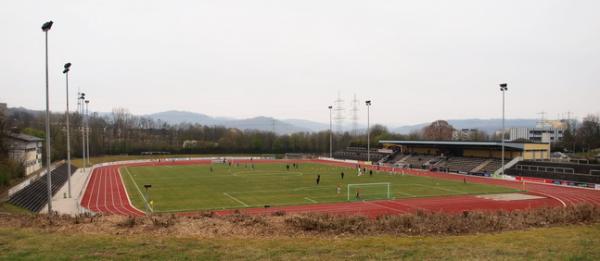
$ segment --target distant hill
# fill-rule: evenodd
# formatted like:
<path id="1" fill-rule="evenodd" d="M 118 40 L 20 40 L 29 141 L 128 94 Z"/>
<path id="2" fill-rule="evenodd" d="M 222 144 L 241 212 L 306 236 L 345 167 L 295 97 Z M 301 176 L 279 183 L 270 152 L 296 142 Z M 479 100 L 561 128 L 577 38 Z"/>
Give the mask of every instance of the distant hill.
<path id="1" fill-rule="evenodd" d="M 144 115 L 143 116 L 156 120 L 160 120 L 172 124 L 190 123 L 211 126 L 215 125 L 246 130 L 253 130 L 270 131 L 274 130 L 279 134 L 287 134 L 299 132 L 312 132 L 325 131 L 329 129 L 330 124 L 301 119 L 287 119 L 281 120 L 270 117 L 266 117 L 262 116 L 245 119 L 238 119 L 223 117 L 213 117 L 205 114 L 186 111 L 180 111 L 173 110 Z M 502 119 L 455 119 L 447 121 L 456 129 L 469 128 L 473 128 L 481 130 L 491 134 L 502 128 Z M 517 127 L 535 127 L 537 119 L 506 119 L 506 128 Z M 387 128 L 392 132 L 403 134 L 407 134 L 413 131 L 419 131 L 430 123 L 419 123 L 421 124 L 408 125 L 392 128 Z M 39 114 L 44 112 L 21 107 L 8 107 L 8 115 L 18 113 Z M 111 113 L 107 113 L 97 112 L 102 116 L 111 117 Z M 351 126 L 345 125 L 343 130 L 350 130 Z M 364 131 L 365 126 L 360 125 L 361 131 Z M 334 124 L 334 131 L 336 127 Z"/>
<path id="2" fill-rule="evenodd" d="M 274 131 L 279 134 L 287 134 L 299 132 L 307 132 L 316 131 L 311 128 L 303 126 L 298 126 L 289 122 L 278 120 L 274 118 L 261 116 L 245 119 L 237 119 L 221 117 L 212 117 L 204 114 L 184 111 L 167 111 L 146 115 L 145 116 L 156 120 L 160 120 L 172 124 L 188 123 L 205 125 L 210 126 L 216 125 L 231 128 L 236 128 L 246 130 Z M 309 126 L 316 126 L 317 123 L 313 123 Z"/>
<path id="3" fill-rule="evenodd" d="M 192 112 L 184 111 L 177 111 L 173 110 L 169 111 L 155 113 L 144 116 L 152 119 L 159 120 L 172 124 L 188 123 L 195 124 L 195 123 L 209 126 L 214 125 L 221 125 L 223 121 L 231 120 L 230 118 L 226 118 L 212 117 L 204 114 Z"/>
<path id="4" fill-rule="evenodd" d="M 478 129 L 486 132 L 491 134 L 498 130 L 502 129 L 502 119 L 459 119 L 457 120 L 448 120 L 449 124 L 450 124 L 456 129 L 470 128 L 474 129 Z M 535 127 L 537 119 L 506 119 L 505 124 L 506 128 L 517 127 Z M 391 129 L 391 131 L 403 134 L 407 134 L 413 131 L 417 131 L 431 123 L 420 123 L 422 124 L 408 125 L 399 127 Z"/>
<path id="5" fill-rule="evenodd" d="M 286 120 L 282 120 L 282 121 L 287 123 L 293 125 L 308 129 L 314 132 L 329 130 L 330 127 L 329 124 L 311 121 L 307 120 L 299 119 L 284 119 Z"/>

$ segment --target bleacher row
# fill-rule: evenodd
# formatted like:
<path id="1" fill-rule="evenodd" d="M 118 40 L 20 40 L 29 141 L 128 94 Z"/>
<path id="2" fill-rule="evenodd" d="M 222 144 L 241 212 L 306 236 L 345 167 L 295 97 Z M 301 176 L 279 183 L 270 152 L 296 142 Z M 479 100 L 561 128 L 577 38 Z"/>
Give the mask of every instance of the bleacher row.
<path id="1" fill-rule="evenodd" d="M 540 178 L 559 180 L 563 180 L 580 182 L 600 184 L 600 165 L 571 163 L 562 163 L 543 161 L 522 161 L 505 171 L 509 175 Z"/>
<path id="2" fill-rule="evenodd" d="M 572 169 L 574 173 L 579 174 L 596 175 L 600 174 L 600 165 L 594 164 L 587 164 L 567 163 L 563 163 L 544 161 L 523 161 L 518 164 L 520 166 L 540 166 L 553 168 L 568 169 Z"/>
<path id="3" fill-rule="evenodd" d="M 333 154 L 334 158 L 341 159 L 346 159 L 363 161 L 367 161 L 369 156 L 366 148 L 349 147 L 342 151 L 337 151 Z M 371 149 L 370 154 L 370 161 L 376 162 L 380 160 L 386 156 L 386 155 L 377 151 L 377 149 Z"/>
<path id="4" fill-rule="evenodd" d="M 396 153 L 389 157 L 384 163 L 392 164 L 399 166 L 411 168 L 430 169 L 453 172 L 476 173 L 480 174 L 487 173 L 492 173 L 501 167 L 501 161 L 497 159 L 470 157 L 455 157 L 457 156 L 446 157 L 429 155 L 407 154 Z"/>
<path id="5" fill-rule="evenodd" d="M 33 212 L 39 212 L 47 203 L 47 178 L 45 175 L 40 178 L 21 190 L 10 197 L 8 202 L 12 204 L 29 210 Z M 52 180 L 51 184 L 52 194 L 53 195 L 67 182 L 68 176 L 68 168 L 67 164 L 63 164 L 51 171 L 51 176 Z M 72 165 L 71 169 L 73 173 L 78 169 Z"/>

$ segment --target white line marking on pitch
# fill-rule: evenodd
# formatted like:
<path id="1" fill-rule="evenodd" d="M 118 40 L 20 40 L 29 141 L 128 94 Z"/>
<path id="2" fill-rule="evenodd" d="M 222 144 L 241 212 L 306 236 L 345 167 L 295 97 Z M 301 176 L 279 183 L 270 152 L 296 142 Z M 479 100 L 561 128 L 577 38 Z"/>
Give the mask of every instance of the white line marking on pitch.
<path id="1" fill-rule="evenodd" d="M 307 197 L 305 197 L 303 198 L 314 203 L 318 203 L 318 201 L 312 199 Z"/>
<path id="2" fill-rule="evenodd" d="M 155 211 L 153 209 L 147 201 L 143 194 L 139 188 L 137 184 L 133 178 L 127 167 L 125 167 L 125 169 L 128 174 L 128 175 L 135 186 L 137 190 L 141 196 L 143 200 L 146 204 L 152 213 L 153 212 Z"/>
<path id="3" fill-rule="evenodd" d="M 434 186 L 430 186 L 422 184 L 415 184 L 415 185 L 423 187 L 436 189 L 445 191 L 450 192 L 462 194 L 464 194 L 467 192 L 452 189 L 440 187 Z"/>
<path id="4" fill-rule="evenodd" d="M 222 193 L 226 196 L 241 204 L 246 207 L 250 206 L 248 205 L 242 201 L 232 196 L 227 193 Z"/>

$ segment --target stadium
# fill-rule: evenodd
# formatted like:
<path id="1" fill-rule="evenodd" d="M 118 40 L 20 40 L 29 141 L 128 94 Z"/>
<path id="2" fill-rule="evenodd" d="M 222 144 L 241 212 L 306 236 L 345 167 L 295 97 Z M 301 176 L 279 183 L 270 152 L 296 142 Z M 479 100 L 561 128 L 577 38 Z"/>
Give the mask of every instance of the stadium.
<path id="1" fill-rule="evenodd" d="M 2 53 L 0 90 L 0 260 L 600 260 L 600 112 L 598 106 L 600 72 L 600 1 L 352 1 L 331 0 L 319 1 L 104 1 L 7 1 L 1 5 Z"/>
<path id="2" fill-rule="evenodd" d="M 266 214 L 282 211 L 293 213 L 315 212 L 333 214 L 376 216 L 414 212 L 420 210 L 454 212 L 477 210 L 511 210 L 542 207 L 575 205 L 579 203 L 600 203 L 600 193 L 596 173 L 599 165 L 549 162 L 549 144 L 525 143 L 506 143 L 506 165 L 501 165 L 501 143 L 481 142 L 389 141 L 382 140 L 382 149 L 373 150 L 371 156 L 362 148 L 350 148 L 336 152 L 334 158 L 321 157 L 312 159 L 295 155 L 290 159 L 276 159 L 269 157 L 160 158 L 125 162 L 109 162 L 91 166 L 87 176 L 79 179 L 75 187 L 80 187 L 77 209 L 71 211 L 136 216 L 157 213 L 176 213 L 184 215 L 204 211 L 213 211 L 218 215 L 226 215 L 238 210 L 254 214 Z M 12 195 L 9 202 L 34 211 L 42 210 L 45 190 L 43 178 Z M 57 177 L 53 189 L 58 202 L 65 189 L 67 168 L 63 164 L 55 169 Z M 365 161 L 372 156 L 377 162 Z"/>
<path id="3" fill-rule="evenodd" d="M 267 214 L 279 211 L 294 213 L 316 212 L 335 214 L 360 214 L 372 216 L 407 213 L 419 210 L 458 212 L 473 210 L 513 210 L 526 208 L 575 205 L 579 203 L 600 203 L 600 192 L 597 183 L 582 182 L 580 177 L 597 178 L 591 170 L 574 172 L 570 165 L 600 169 L 597 165 L 563 163 L 560 167 L 553 167 L 556 163 L 547 162 L 549 155 L 549 144 L 507 144 L 506 172 L 518 175 L 501 177 L 501 160 L 493 155 L 501 155 L 500 144 L 469 142 L 421 142 L 381 141 L 384 149 L 373 151 L 373 157 L 380 160 L 375 163 L 348 158 L 366 157 L 365 151 L 358 148 L 351 148 L 334 153 L 338 156 L 347 154 L 347 158 L 281 159 L 255 157 L 169 158 L 107 163 L 93 166 L 82 188 L 80 202 L 80 211 L 139 216 L 151 213 L 190 213 L 213 210 L 218 215 L 232 214 L 235 209 L 254 214 Z M 544 168 L 543 177 L 539 178 L 540 171 L 529 170 L 533 167 Z M 552 178 L 558 174 L 567 175 L 564 179 Z"/>

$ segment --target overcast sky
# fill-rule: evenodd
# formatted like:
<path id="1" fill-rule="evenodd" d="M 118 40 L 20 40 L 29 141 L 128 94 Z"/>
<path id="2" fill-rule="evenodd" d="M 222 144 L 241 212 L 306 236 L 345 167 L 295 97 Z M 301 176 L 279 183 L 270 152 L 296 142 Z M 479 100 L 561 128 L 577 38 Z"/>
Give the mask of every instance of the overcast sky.
<path id="1" fill-rule="evenodd" d="M 361 120 L 367 118 L 363 100 L 372 99 L 371 121 L 392 125 L 426 122 L 438 119 L 496 118 L 501 116 L 501 95 L 497 83 L 508 82 L 507 118 L 535 118 L 543 110 L 552 118 L 571 110 L 577 117 L 600 112 L 600 1 L 563 0 L 433 1 L 308 1 L 259 1 L 255 0 L 227 1 L 115 1 L 46 1 L 7 1 L 0 2 L 0 100 L 11 107 L 44 108 L 44 36 L 39 26 L 48 19 L 55 22 L 49 34 L 50 48 L 51 110 L 64 110 L 65 92 L 62 65 L 71 61 L 71 108 L 75 108 L 77 88 L 88 93 L 93 111 L 110 111 L 115 107 L 125 107 L 137 115 L 169 110 L 185 110 L 219 116 L 242 118 L 262 115 L 280 118 L 299 118 L 327 123 L 329 114 L 327 109 L 340 91 L 348 109 L 353 93 L 361 100 Z"/>

